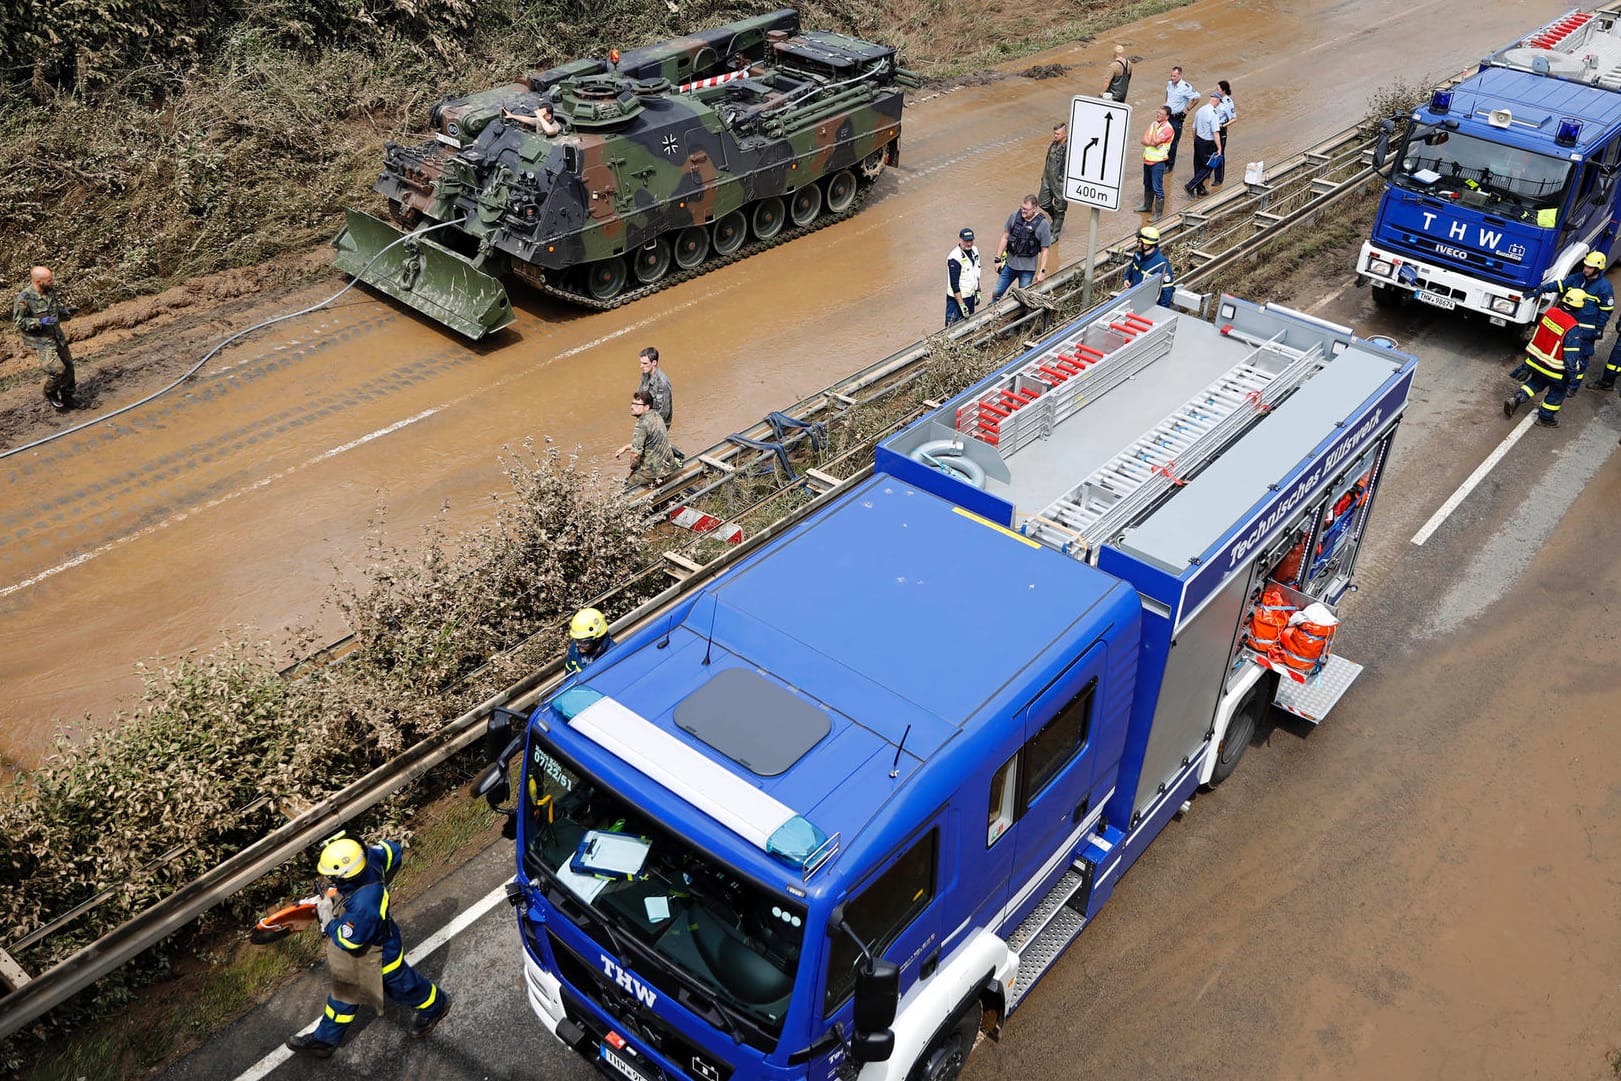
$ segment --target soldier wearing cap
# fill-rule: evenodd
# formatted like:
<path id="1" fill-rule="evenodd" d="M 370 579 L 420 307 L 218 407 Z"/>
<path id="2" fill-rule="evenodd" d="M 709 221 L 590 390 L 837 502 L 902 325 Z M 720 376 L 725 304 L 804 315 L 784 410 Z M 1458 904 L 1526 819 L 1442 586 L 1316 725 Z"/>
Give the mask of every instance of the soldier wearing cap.
<path id="1" fill-rule="evenodd" d="M 975 313 L 980 294 L 981 264 L 979 251 L 975 244 L 975 232 L 967 226 L 959 231 L 957 244 L 947 255 L 948 278 L 945 323 L 947 327 Z"/>

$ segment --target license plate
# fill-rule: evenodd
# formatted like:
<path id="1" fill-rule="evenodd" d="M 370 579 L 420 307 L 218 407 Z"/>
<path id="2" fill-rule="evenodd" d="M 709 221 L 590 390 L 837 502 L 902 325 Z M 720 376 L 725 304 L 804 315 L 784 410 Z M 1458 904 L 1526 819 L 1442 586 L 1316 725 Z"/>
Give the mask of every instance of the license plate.
<path id="1" fill-rule="evenodd" d="M 1415 294 L 1418 300 L 1445 310 L 1452 310 L 1456 308 L 1456 300 L 1425 290 L 1420 290 Z"/>
<path id="2" fill-rule="evenodd" d="M 616 1071 L 631 1081 L 651 1081 L 648 1077 L 606 1045 L 600 1045 L 601 1058 Z"/>

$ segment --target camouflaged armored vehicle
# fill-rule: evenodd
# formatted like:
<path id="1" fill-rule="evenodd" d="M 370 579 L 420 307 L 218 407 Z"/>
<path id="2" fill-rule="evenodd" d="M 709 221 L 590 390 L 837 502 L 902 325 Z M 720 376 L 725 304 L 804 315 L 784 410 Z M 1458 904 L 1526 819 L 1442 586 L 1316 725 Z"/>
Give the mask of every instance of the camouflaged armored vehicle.
<path id="1" fill-rule="evenodd" d="M 610 308 L 850 214 L 885 167 L 897 163 L 903 92 L 916 79 L 897 65 L 894 49 L 830 32 L 800 32 L 798 12 L 786 9 L 602 60 L 578 60 L 501 88 L 440 102 L 430 111 L 433 139 L 415 146 L 389 145 L 377 187 L 398 226 L 352 210 L 335 242 L 338 268 L 475 339 L 514 320 L 501 277 L 509 273 L 548 294 L 594 308 Z M 531 119 L 545 102 L 563 129 L 550 137 Z"/>

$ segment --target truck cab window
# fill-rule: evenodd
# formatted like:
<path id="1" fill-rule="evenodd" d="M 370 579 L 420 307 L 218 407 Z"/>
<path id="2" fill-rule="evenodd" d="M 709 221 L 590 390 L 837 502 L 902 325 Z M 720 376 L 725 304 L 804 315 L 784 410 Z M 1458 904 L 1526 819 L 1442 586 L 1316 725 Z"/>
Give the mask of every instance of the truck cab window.
<path id="1" fill-rule="evenodd" d="M 1017 767 L 1020 756 L 1016 752 L 991 778 L 988 817 L 987 849 L 995 844 L 1017 820 L 1019 809 L 1017 795 Z"/>
<path id="2" fill-rule="evenodd" d="M 1028 780 L 1026 806 L 1084 746 L 1089 733 L 1091 709 L 1096 683 L 1094 679 L 1055 715 L 1026 745 Z"/>
<path id="3" fill-rule="evenodd" d="M 845 918 L 855 933 L 878 957 L 928 905 L 936 893 L 938 829 L 931 829 L 887 869 L 868 884 L 845 905 Z M 843 932 L 830 930 L 830 948 L 824 1005 L 825 1013 L 830 1014 L 850 998 L 860 954 L 854 942 Z"/>

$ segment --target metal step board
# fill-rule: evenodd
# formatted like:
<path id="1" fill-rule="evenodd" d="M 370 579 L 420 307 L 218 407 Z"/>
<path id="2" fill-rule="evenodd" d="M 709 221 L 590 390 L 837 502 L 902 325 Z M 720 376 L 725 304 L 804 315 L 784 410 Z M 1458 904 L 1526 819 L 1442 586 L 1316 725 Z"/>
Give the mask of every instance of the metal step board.
<path id="1" fill-rule="evenodd" d="M 1301 684 L 1288 677 L 1281 678 L 1273 701 L 1274 705 L 1315 725 L 1324 720 L 1365 666 L 1332 654 L 1319 672 Z"/>
<path id="2" fill-rule="evenodd" d="M 1051 505 L 1027 520 L 1022 532 L 1049 546 L 1084 559 L 1131 524 L 1134 518 L 1152 505 L 1164 492 L 1205 463 L 1235 436 L 1306 379 L 1323 361 L 1322 349 L 1299 350 L 1284 345 L 1279 337 L 1255 343 L 1250 355 Z"/>
<path id="3" fill-rule="evenodd" d="M 1007 1006 L 1009 1013 L 1080 932 L 1087 922 L 1084 914 L 1069 904 L 1087 886 L 1087 867 L 1077 860 L 1008 939 L 1008 946 L 1019 955 L 1019 966 Z"/>

